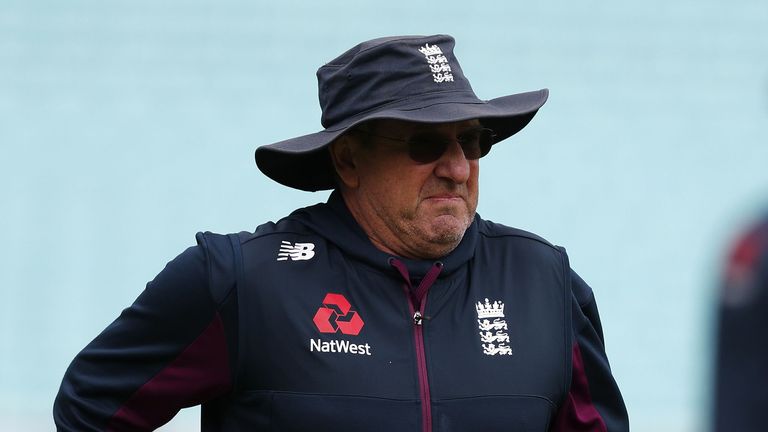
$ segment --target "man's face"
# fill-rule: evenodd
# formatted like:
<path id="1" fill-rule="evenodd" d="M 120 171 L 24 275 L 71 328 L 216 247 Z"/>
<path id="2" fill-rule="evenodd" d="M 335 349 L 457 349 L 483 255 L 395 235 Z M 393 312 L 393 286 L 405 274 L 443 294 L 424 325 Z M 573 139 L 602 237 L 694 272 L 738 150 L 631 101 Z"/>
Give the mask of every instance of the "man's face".
<path id="1" fill-rule="evenodd" d="M 380 120 L 365 126 L 365 132 L 353 132 L 351 138 L 352 181 L 348 183 L 340 171 L 345 187 L 341 190 L 353 214 L 376 246 L 385 251 L 409 258 L 436 258 L 446 255 L 456 247 L 473 220 L 478 200 L 479 161 L 467 159 L 456 138 L 480 129 L 480 123 L 476 120 L 439 124 L 428 124 L 389 120 Z M 443 154 L 430 162 L 416 161 L 410 156 L 407 141 L 432 141 L 449 142 Z"/>

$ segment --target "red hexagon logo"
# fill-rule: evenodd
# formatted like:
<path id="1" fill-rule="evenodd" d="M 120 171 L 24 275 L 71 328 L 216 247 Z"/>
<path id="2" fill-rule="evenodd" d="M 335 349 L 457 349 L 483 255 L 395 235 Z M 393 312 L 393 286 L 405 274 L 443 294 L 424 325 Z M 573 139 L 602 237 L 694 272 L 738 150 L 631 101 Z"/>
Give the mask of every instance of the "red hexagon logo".
<path id="1" fill-rule="evenodd" d="M 318 330 L 322 333 L 335 333 L 340 332 L 346 335 L 358 335 L 365 324 L 359 314 L 355 311 L 351 310 L 351 304 L 342 294 L 328 293 L 323 300 L 323 304 L 316 313 L 313 320 Z"/>

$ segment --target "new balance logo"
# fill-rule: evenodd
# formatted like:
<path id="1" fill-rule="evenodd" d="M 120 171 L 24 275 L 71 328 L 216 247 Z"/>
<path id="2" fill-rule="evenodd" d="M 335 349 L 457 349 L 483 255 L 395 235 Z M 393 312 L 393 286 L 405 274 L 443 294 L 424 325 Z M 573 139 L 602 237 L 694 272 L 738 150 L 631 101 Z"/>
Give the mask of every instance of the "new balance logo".
<path id="1" fill-rule="evenodd" d="M 308 260 L 314 257 L 315 254 L 314 249 L 315 245 L 312 243 L 297 243 L 293 244 L 287 241 L 281 241 L 281 245 L 278 254 L 277 261 L 295 260 Z"/>

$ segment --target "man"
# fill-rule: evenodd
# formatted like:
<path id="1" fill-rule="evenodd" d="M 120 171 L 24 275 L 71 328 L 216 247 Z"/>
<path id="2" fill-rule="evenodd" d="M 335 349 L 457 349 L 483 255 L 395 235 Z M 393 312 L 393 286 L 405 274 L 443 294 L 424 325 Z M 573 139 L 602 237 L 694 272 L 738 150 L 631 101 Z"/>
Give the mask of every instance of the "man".
<path id="1" fill-rule="evenodd" d="M 483 220 L 476 215 L 479 161 L 495 144 L 525 127 L 548 97 L 545 90 L 482 101 L 475 96 L 453 53 L 453 38 L 440 36 L 383 38 L 361 43 L 318 70 L 323 131 L 258 148 L 255 162 L 267 176 L 287 186 L 304 190 L 336 189 L 327 203 L 301 209 L 280 221 L 259 226 L 255 232 L 225 236 L 197 234 L 198 244 L 170 262 L 131 307 L 76 357 L 65 377 L 53 412 L 60 430 L 150 430 L 168 421 L 180 408 L 202 403 L 202 430 L 360 431 L 627 431 L 627 412 L 606 360 L 598 315 L 591 289 L 570 269 L 565 251 L 531 234 Z"/>
<path id="2" fill-rule="evenodd" d="M 715 432 L 737 431 L 742 432 L 757 432 L 766 430 L 764 415 L 768 402 L 768 217 L 764 216 L 739 237 L 730 251 L 726 265 L 719 299 L 717 345 L 715 366 L 714 427 Z"/>

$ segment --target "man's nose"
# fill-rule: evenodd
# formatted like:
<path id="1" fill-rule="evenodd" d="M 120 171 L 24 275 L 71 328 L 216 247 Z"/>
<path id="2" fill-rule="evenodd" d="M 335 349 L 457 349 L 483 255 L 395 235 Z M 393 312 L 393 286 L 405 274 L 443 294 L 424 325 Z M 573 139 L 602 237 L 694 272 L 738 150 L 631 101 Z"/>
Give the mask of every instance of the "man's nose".
<path id="1" fill-rule="evenodd" d="M 471 161 L 467 160 L 461 146 L 457 140 L 451 140 L 443 155 L 436 161 L 435 174 L 440 177 L 449 179 L 456 183 L 464 183 L 468 180 L 470 173 L 470 165 Z"/>

